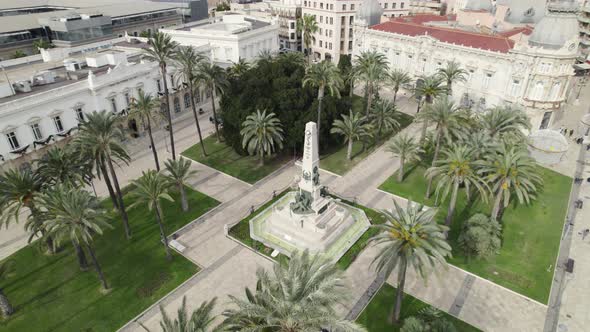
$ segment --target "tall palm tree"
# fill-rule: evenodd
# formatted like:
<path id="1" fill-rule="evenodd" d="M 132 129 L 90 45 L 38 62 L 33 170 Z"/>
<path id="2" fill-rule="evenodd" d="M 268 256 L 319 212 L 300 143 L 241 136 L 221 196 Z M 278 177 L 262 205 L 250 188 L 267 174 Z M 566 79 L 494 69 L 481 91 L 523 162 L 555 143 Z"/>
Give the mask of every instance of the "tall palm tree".
<path id="1" fill-rule="evenodd" d="M 197 72 L 195 77 L 197 81 L 208 89 L 209 93 L 211 96 L 211 102 L 217 141 L 220 142 L 221 138 L 219 133 L 218 124 L 219 118 L 216 113 L 215 98 L 216 93 L 222 94 L 229 84 L 227 79 L 226 72 L 220 67 L 209 61 L 202 61 L 197 67 Z"/>
<path id="2" fill-rule="evenodd" d="M 453 102 L 445 96 L 435 100 L 434 103 L 427 105 L 423 112 L 417 116 L 420 121 L 435 125 L 436 130 L 435 135 L 435 148 L 431 167 L 434 167 L 438 159 L 443 139 L 450 140 L 452 131 L 460 131 L 458 113 L 458 109 Z M 426 200 L 430 197 L 433 178 L 429 178 L 426 193 Z"/>
<path id="3" fill-rule="evenodd" d="M 233 63 L 233 64 L 229 69 L 230 75 L 235 78 L 239 78 L 250 69 L 250 65 L 244 58 L 240 58 L 238 62 Z"/>
<path id="4" fill-rule="evenodd" d="M 274 113 L 266 114 L 266 109 L 261 113 L 259 109 L 254 113 L 250 114 L 242 124 L 242 128 L 240 134 L 242 137 L 242 146 L 247 150 L 250 155 L 258 155 L 261 167 L 264 163 L 264 155 L 271 155 L 274 151 L 283 147 L 283 131 L 281 123 Z"/>
<path id="5" fill-rule="evenodd" d="M 178 189 L 180 193 L 182 210 L 186 212 L 189 208 L 185 187 L 187 185 L 187 181 L 194 176 L 198 171 L 190 169 L 191 163 L 188 159 L 181 158 L 178 160 L 169 160 L 165 162 L 166 171 L 167 171 L 166 177 L 172 185 Z"/>
<path id="6" fill-rule="evenodd" d="M 319 331 L 324 328 L 329 327 L 334 331 L 360 332 L 365 330 L 355 323 L 338 318 L 334 306 L 348 297 L 343 279 L 343 271 L 323 257 L 310 255 L 308 251 L 293 253 L 291 259 L 287 262 L 278 263 L 274 265 L 272 274 L 261 268 L 257 270 L 258 283 L 254 292 L 246 287 L 246 299 L 230 296 L 235 308 L 225 310 L 223 314 L 226 318 L 222 326 L 229 331 L 274 331 L 278 332 L 301 331 Z"/>
<path id="7" fill-rule="evenodd" d="M 402 70 L 396 69 L 393 70 L 393 71 L 389 73 L 388 78 L 389 83 L 390 83 L 393 88 L 394 94 L 393 102 L 395 103 L 396 101 L 399 90 L 402 86 L 410 84 L 412 81 L 411 77 L 408 72 Z"/>
<path id="8" fill-rule="evenodd" d="M 162 305 L 160 305 L 160 311 L 162 315 L 162 320 L 159 322 L 163 332 L 204 332 L 209 331 L 209 328 L 214 319 L 212 315 L 212 311 L 215 306 L 216 298 L 215 298 L 208 302 L 204 302 L 195 310 L 192 313 L 189 318 L 186 306 L 186 295 L 183 298 L 181 307 L 177 310 L 177 316 L 173 321 L 165 311 Z"/>
<path id="9" fill-rule="evenodd" d="M 437 224 L 434 219 L 437 210 L 433 208 L 425 210 L 420 206 L 411 204 L 404 210 L 394 199 L 394 211 L 381 211 L 387 222 L 376 227 L 382 231 L 371 238 L 369 243 L 377 247 L 379 251 L 371 265 L 375 264 L 377 271 L 388 277 L 396 267 L 398 270 L 396 302 L 390 317 L 391 322 L 399 322 L 401 307 L 408 266 L 418 272 L 422 278 L 426 277 L 427 269 L 434 268 L 437 263 L 442 265 L 446 264 L 445 257 L 451 255 L 451 246 L 446 242 L 444 232 L 449 228 Z"/>
<path id="10" fill-rule="evenodd" d="M 5 293 L 2 287 L 0 287 L 0 311 L 5 319 L 11 316 L 14 312 L 14 308 Z M 16 264 L 15 260 L 10 259 L 0 262 L 0 281 L 4 281 L 9 278 L 10 274 L 14 271 Z"/>
<path id="11" fill-rule="evenodd" d="M 97 198 L 82 189 L 69 187 L 65 185 L 57 185 L 51 190 L 45 192 L 39 196 L 39 204 L 44 210 L 43 214 L 48 232 L 55 237 L 56 243 L 66 240 L 71 241 L 79 246 L 84 246 L 88 251 L 91 257 L 102 286 L 105 290 L 109 288 L 101 267 L 97 259 L 93 243 L 93 239 L 96 234 L 102 235 L 104 228 L 110 228 L 109 219 L 106 210 L 101 208 Z"/>
<path id="12" fill-rule="evenodd" d="M 207 58 L 201 54 L 196 52 L 192 46 L 186 47 L 179 47 L 174 60 L 175 65 L 177 69 L 177 78 L 179 82 L 187 85 L 190 98 L 191 107 L 196 125 L 198 136 L 202 151 L 204 156 L 207 156 L 203 140 L 200 124 L 197 113 L 195 101 L 195 91 L 198 91 L 200 86 L 196 79 L 196 71 L 200 63 L 207 61 Z"/>
<path id="13" fill-rule="evenodd" d="M 376 51 L 363 51 L 361 54 L 356 56 L 354 69 L 357 79 L 365 82 L 366 98 L 367 105 L 366 106 L 366 116 L 368 117 L 374 93 L 378 87 L 379 83 L 383 81 L 387 76 L 388 66 L 385 55 Z"/>
<path id="14" fill-rule="evenodd" d="M 146 94 L 142 91 L 140 91 L 137 99 L 135 99 L 131 105 L 130 117 L 138 117 L 145 125 L 147 129 L 156 168 L 159 172 L 160 168 L 159 159 L 152 132 L 152 122 L 157 122 L 163 115 L 159 109 L 159 101 L 151 96 L 151 94 Z"/>
<path id="15" fill-rule="evenodd" d="M 305 66 L 306 62 L 305 61 L 304 55 L 300 52 L 287 52 L 281 54 L 277 57 L 278 61 L 295 66 Z"/>
<path id="16" fill-rule="evenodd" d="M 427 106 L 433 103 L 435 99 L 441 96 L 446 93 L 447 89 L 445 82 L 443 77 L 439 75 L 433 75 L 429 76 L 423 76 L 419 79 L 420 83 L 415 86 L 414 90 L 414 94 L 424 100 Z M 424 142 L 426 136 L 426 132 L 429 124 L 428 121 L 423 121 L 422 134 L 421 133 L 420 143 Z"/>
<path id="17" fill-rule="evenodd" d="M 167 63 L 175 57 L 178 45 L 179 44 L 172 40 L 170 35 L 161 32 L 157 32 L 151 36 L 148 43 L 150 47 L 144 50 L 144 54 L 147 59 L 158 63 L 160 70 L 164 92 L 164 98 L 167 110 L 166 117 L 167 115 L 172 156 L 174 160 L 176 158 L 174 138 L 172 124 L 170 103 L 170 99 L 167 80 L 168 76 L 167 71 Z"/>
<path id="18" fill-rule="evenodd" d="M 488 156 L 478 171 L 490 185 L 494 200 L 492 208 L 491 217 L 494 220 L 498 220 L 501 209 L 507 207 L 510 203 L 514 194 L 520 204 L 529 204 L 531 200 L 535 199 L 535 195 L 542 185 L 543 180 L 539 173 L 538 167 L 534 159 L 530 157 L 525 149 L 517 147 L 510 147 L 503 145 L 498 148 L 497 153 L 488 154 Z"/>
<path id="19" fill-rule="evenodd" d="M 499 137 L 501 138 L 506 135 L 517 135 L 522 136 L 522 131 L 531 127 L 530 121 L 527 115 L 522 110 L 510 107 L 509 105 L 504 107 L 498 107 L 492 108 L 484 112 L 480 117 L 480 123 L 488 134 L 493 138 Z"/>
<path id="20" fill-rule="evenodd" d="M 160 200 L 165 199 L 173 203 L 173 199 L 169 194 L 170 183 L 159 173 L 153 170 L 146 171 L 148 172 L 143 172 L 141 177 L 131 182 L 136 187 L 130 194 L 134 202 L 129 208 L 133 208 L 142 205 L 146 205 L 149 211 L 154 211 L 157 222 L 159 226 L 161 238 L 164 244 L 167 259 L 171 260 L 172 258 L 168 244 L 168 240 L 164 228 L 163 222 L 164 218 Z"/>
<path id="21" fill-rule="evenodd" d="M 462 69 L 459 63 L 454 61 L 449 61 L 445 67 L 442 67 L 437 70 L 437 74 L 438 74 L 445 79 L 447 87 L 447 94 L 452 96 L 452 84 L 456 82 L 465 82 L 467 78 L 468 73 L 466 70 Z"/>
<path id="22" fill-rule="evenodd" d="M 376 100 L 371 108 L 369 119 L 377 131 L 378 138 L 381 138 L 382 132 L 385 131 L 395 130 L 400 127 L 399 118 L 399 114 L 395 105 L 386 100 Z"/>
<path id="23" fill-rule="evenodd" d="M 74 150 L 71 146 L 67 145 L 63 147 L 54 146 L 47 150 L 46 154 L 36 162 L 37 169 L 36 170 L 44 186 L 50 187 L 60 183 L 65 183 L 72 186 L 77 187 L 85 184 L 89 184 L 91 179 L 91 165 L 83 160 L 78 152 Z"/>
<path id="24" fill-rule="evenodd" d="M 403 182 L 405 167 L 406 163 L 414 161 L 419 159 L 419 155 L 422 150 L 418 144 L 414 140 L 414 139 L 406 134 L 403 135 L 399 135 L 395 136 L 391 143 L 388 147 L 388 151 L 399 156 L 400 160 L 400 166 L 397 172 L 397 178 L 398 182 Z"/>
<path id="25" fill-rule="evenodd" d="M 317 127 L 318 139 L 320 135 L 320 128 L 322 104 L 326 88 L 331 96 L 340 96 L 340 90 L 343 85 L 343 81 L 336 66 L 332 62 L 325 60 L 321 62 L 310 66 L 307 71 L 303 80 L 303 86 L 317 87 L 318 91 Z"/>
<path id="26" fill-rule="evenodd" d="M 342 119 L 336 119 L 334 122 L 330 133 L 344 136 L 345 143 L 348 143 L 347 152 L 347 160 L 351 160 L 352 154 L 352 149 L 354 141 L 360 140 L 364 138 L 372 137 L 372 125 L 368 123 L 366 117 L 361 116 L 357 113 L 353 113 L 351 109 L 349 115 L 342 114 Z"/>
<path id="27" fill-rule="evenodd" d="M 298 34 L 302 34 L 304 47 L 307 52 L 308 64 L 311 63 L 311 55 L 312 51 L 311 48 L 311 44 L 315 39 L 314 35 L 319 29 L 318 23 L 313 15 L 304 15 L 297 19 L 296 26 Z"/>
<path id="28" fill-rule="evenodd" d="M 445 221 L 446 225 L 450 226 L 456 205 L 459 189 L 463 188 L 469 196 L 471 188 L 477 189 L 484 201 L 487 201 L 487 193 L 489 189 L 482 177 L 477 171 L 477 164 L 472 158 L 472 151 L 468 146 L 462 145 L 452 144 L 449 148 L 442 151 L 443 155 L 442 159 L 437 161 L 434 166 L 429 168 L 424 175 L 430 180 L 434 178 L 438 179 L 436 190 L 437 200 L 440 196 L 441 201 L 445 201 L 449 193 L 451 194 L 447 215 Z"/>
<path id="29" fill-rule="evenodd" d="M 108 179 L 109 173 L 114 185 L 116 198 L 114 197 L 121 215 L 127 240 L 131 237 L 131 233 L 122 193 L 114 165 L 119 162 L 128 163 L 130 158 L 121 142 L 123 135 L 122 131 L 118 125 L 118 118 L 112 112 L 103 111 L 87 114 L 87 120 L 81 124 L 79 132 L 74 142 L 77 147 L 78 151 L 81 151 L 93 161 L 96 166 L 97 170 L 101 170 L 106 182 L 109 183 Z"/>

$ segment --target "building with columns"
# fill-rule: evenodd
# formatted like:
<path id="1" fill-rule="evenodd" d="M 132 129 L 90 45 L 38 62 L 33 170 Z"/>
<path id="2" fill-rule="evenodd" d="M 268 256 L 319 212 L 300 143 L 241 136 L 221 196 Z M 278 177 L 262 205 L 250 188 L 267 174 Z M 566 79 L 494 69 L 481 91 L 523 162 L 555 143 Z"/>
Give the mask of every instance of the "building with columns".
<path id="1" fill-rule="evenodd" d="M 371 26 L 359 20 L 354 29 L 354 54 L 369 50 L 376 50 L 386 54 L 391 67 L 408 71 L 414 78 L 435 73 L 438 68 L 443 67 L 450 61 L 457 61 L 468 73 L 466 82 L 459 82 L 453 85 L 453 99 L 462 106 L 480 110 L 498 105 L 513 105 L 524 109 L 531 119 L 534 129 L 546 128 L 552 123 L 555 113 L 561 110 L 565 103 L 574 73 L 573 66 L 576 60 L 579 39 L 576 14 L 577 6 L 572 0 L 558 0 L 548 4 L 546 14 L 537 24 L 528 38 L 514 40 L 507 36 L 499 34 L 485 34 L 400 20 L 396 20 Z"/>

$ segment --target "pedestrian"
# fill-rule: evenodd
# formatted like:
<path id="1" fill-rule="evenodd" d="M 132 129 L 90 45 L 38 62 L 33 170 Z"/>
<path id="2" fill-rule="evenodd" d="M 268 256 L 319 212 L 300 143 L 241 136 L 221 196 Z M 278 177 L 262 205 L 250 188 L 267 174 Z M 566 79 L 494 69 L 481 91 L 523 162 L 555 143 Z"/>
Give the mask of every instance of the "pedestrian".
<path id="1" fill-rule="evenodd" d="M 569 135 L 571 138 L 574 132 L 573 128 L 572 130 L 571 128 L 569 131 Z"/>
<path id="2" fill-rule="evenodd" d="M 590 234 L 590 228 L 589 230 L 588 228 L 584 230 L 582 236 L 582 240 L 585 240 L 585 237 L 588 236 L 589 232 Z"/>
<path id="3" fill-rule="evenodd" d="M 566 129 L 564 129 L 566 128 L 562 125 L 559 130 L 560 134 L 564 135 L 562 134 L 564 134 Z"/>
<path id="4" fill-rule="evenodd" d="M 588 144 L 586 148 L 587 151 L 590 151 L 590 144 Z"/>

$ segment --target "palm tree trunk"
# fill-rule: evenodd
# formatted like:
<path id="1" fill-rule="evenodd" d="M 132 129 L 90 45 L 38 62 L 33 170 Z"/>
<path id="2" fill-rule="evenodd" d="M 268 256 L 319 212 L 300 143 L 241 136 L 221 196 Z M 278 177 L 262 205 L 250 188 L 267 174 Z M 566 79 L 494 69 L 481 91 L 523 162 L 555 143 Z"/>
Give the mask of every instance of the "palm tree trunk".
<path id="1" fill-rule="evenodd" d="M 440 143 L 442 135 L 441 131 L 437 132 L 437 137 L 435 149 L 432 162 L 431 167 L 434 167 L 436 162 L 437 161 L 440 149 Z M 431 194 L 431 189 L 433 181 L 433 177 L 429 177 L 426 193 L 426 199 L 429 199 Z"/>
<path id="2" fill-rule="evenodd" d="M 397 97 L 398 90 L 399 92 L 399 87 L 395 87 L 394 89 L 394 93 L 393 102 L 395 105 Z"/>
<path id="3" fill-rule="evenodd" d="M 14 313 L 14 309 L 6 295 L 4 294 L 3 289 L 0 288 L 0 311 L 1 311 L 4 318 L 8 318 L 9 317 Z"/>
<path id="4" fill-rule="evenodd" d="M 93 248 L 91 244 L 87 244 L 87 246 L 88 250 L 93 262 L 96 271 L 98 275 L 104 290 L 108 290 L 109 288 L 100 265 L 97 259 Z"/>
<path id="5" fill-rule="evenodd" d="M 80 269 L 82 271 L 86 271 L 88 268 L 88 263 L 84 252 L 82 248 L 79 244 L 74 241 L 72 241 L 73 246 L 76 252 Z"/>
<path id="6" fill-rule="evenodd" d="M 424 143 L 426 136 L 428 125 L 428 121 L 424 120 L 421 132 L 420 143 L 422 145 Z"/>
<path id="7" fill-rule="evenodd" d="M 456 180 L 454 183 L 453 190 L 450 203 L 449 202 L 448 212 L 445 220 L 445 224 L 450 227 L 456 204 L 459 186 L 459 184 Z"/>
<path id="8" fill-rule="evenodd" d="M 211 100 L 213 115 L 214 124 L 216 133 L 217 141 L 218 143 L 222 141 L 221 140 L 218 127 L 218 119 L 216 114 L 215 101 L 215 95 L 214 97 L 215 91 L 213 84 L 210 88 Z"/>
<path id="9" fill-rule="evenodd" d="M 171 114 L 170 103 L 170 99 L 167 82 L 167 72 L 166 65 L 164 64 L 160 66 L 162 75 L 166 107 L 167 107 L 167 117 L 169 129 L 170 142 L 171 146 L 172 160 L 176 160 L 174 137 L 172 125 Z"/>
<path id="10" fill-rule="evenodd" d="M 406 262 L 403 262 L 400 267 L 398 274 L 398 286 L 396 296 L 396 300 L 393 312 L 393 314 L 390 319 L 393 322 L 399 322 L 400 318 L 401 308 L 403 297 L 406 278 L 407 264 Z"/>
<path id="11" fill-rule="evenodd" d="M 258 151 L 259 159 L 259 167 L 265 166 L 264 165 L 264 152 L 261 147 L 261 149 Z"/>
<path id="12" fill-rule="evenodd" d="M 181 206 L 183 211 L 186 212 L 187 212 L 189 208 L 188 204 L 188 200 L 186 195 L 186 191 L 183 184 L 179 184 L 178 187 L 181 197 Z"/>
<path id="13" fill-rule="evenodd" d="M 491 216 L 492 220 L 496 221 L 498 219 L 500 208 L 502 201 L 503 192 L 501 186 L 496 194 L 493 207 L 492 209 Z"/>
<path id="14" fill-rule="evenodd" d="M 113 181 L 117 195 L 118 200 L 120 209 L 119 209 L 122 217 L 126 238 L 129 239 L 131 238 L 131 232 L 129 227 L 128 218 L 124 203 L 122 194 L 113 164 L 111 159 L 107 156 L 107 161 Z"/>
<path id="15" fill-rule="evenodd" d="M 109 195 L 111 198 L 114 208 L 119 209 L 119 205 L 118 202 L 117 197 L 111 183 L 106 166 L 105 165 L 104 160 L 103 160 L 99 162 L 100 166 L 100 171 L 102 174 L 106 185 L 109 192 Z"/>
<path id="16" fill-rule="evenodd" d="M 404 166 L 405 161 L 403 157 L 400 157 L 400 167 L 398 171 L 397 178 L 398 182 L 402 182 L 403 181 L 404 171 Z"/>
<path id="17" fill-rule="evenodd" d="M 320 128 L 321 116 L 322 106 L 324 94 L 324 88 L 323 86 L 318 89 L 318 100 L 317 119 L 318 119 L 317 124 L 317 129 L 318 141 L 319 143 L 320 132 Z"/>
<path id="18" fill-rule="evenodd" d="M 352 149 L 353 145 L 353 141 L 350 139 L 348 140 L 347 155 L 347 160 L 351 160 Z"/>
<path id="19" fill-rule="evenodd" d="M 372 100 L 373 91 L 373 87 L 372 84 L 369 84 L 368 87 L 367 92 L 368 90 L 367 97 L 366 114 L 367 118 L 369 116 Z"/>
<path id="20" fill-rule="evenodd" d="M 172 256 L 169 249 L 168 240 L 165 233 L 164 228 L 162 221 L 162 214 L 161 212 L 159 203 L 156 203 L 156 216 L 160 231 L 160 234 L 162 239 L 164 243 L 166 255 L 167 260 L 172 260 Z"/>
<path id="21" fill-rule="evenodd" d="M 192 111 L 194 116 L 196 126 L 198 134 L 199 140 L 202 150 L 203 156 L 207 156 L 203 141 L 202 134 L 200 126 L 200 123 L 198 119 L 198 116 L 194 99 L 194 93 L 192 81 L 189 80 L 189 86 L 190 92 L 189 90 L 190 95 Z"/>
<path id="22" fill-rule="evenodd" d="M 160 169 L 160 166 L 157 152 L 153 138 L 151 125 L 151 121 L 148 115 L 147 118 L 147 124 L 148 134 L 150 139 L 150 143 L 152 150 L 156 167 L 156 169 L 159 173 Z"/>
<path id="23" fill-rule="evenodd" d="M 354 95 L 354 80 L 352 77 L 350 80 L 350 87 L 349 96 L 351 99 Z"/>

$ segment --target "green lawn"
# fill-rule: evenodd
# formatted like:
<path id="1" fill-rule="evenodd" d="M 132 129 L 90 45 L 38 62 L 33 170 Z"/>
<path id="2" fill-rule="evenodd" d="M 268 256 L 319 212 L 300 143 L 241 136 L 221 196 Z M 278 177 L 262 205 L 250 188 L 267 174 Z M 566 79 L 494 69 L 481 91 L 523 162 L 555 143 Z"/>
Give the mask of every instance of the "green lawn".
<path id="1" fill-rule="evenodd" d="M 80 272 L 71 247 L 67 242 L 61 252 L 53 256 L 44 256 L 36 243 L 22 249 L 10 257 L 16 264 L 15 272 L 3 284 L 5 292 L 16 308 L 16 312 L 10 320 L 0 322 L 0 330 L 5 331 L 115 331 L 123 325 L 198 271 L 197 266 L 176 253 L 172 261 L 166 261 L 163 246 L 160 241 L 158 226 L 152 213 L 142 206 L 128 212 L 133 236 L 131 241 L 125 240 L 120 219 L 113 220 L 114 228 L 105 231 L 104 235 L 96 237 L 97 258 L 102 265 L 107 280 L 112 288 L 105 296 L 99 291 L 100 285 L 94 270 Z M 166 231 L 170 234 L 220 203 L 205 195 L 188 189 L 190 212 L 182 213 L 179 202 L 163 202 Z"/>
<path id="2" fill-rule="evenodd" d="M 389 324 L 388 319 L 395 302 L 395 296 L 396 288 L 384 283 L 383 286 L 364 310 L 356 321 L 366 327 L 369 332 L 392 332 L 399 331 L 401 326 L 397 324 Z M 405 294 L 402 302 L 401 319 L 402 325 L 405 318 L 416 315 L 422 309 L 429 305 L 407 294 Z M 448 314 L 443 312 L 445 318 L 452 322 L 459 332 L 476 332 L 480 330 Z"/>
<path id="3" fill-rule="evenodd" d="M 258 158 L 254 156 L 243 156 L 239 154 L 232 148 L 223 142 L 218 143 L 214 134 L 204 139 L 205 148 L 208 155 L 203 156 L 200 144 L 196 144 L 181 153 L 186 157 L 208 166 L 246 182 L 252 184 L 260 180 L 279 168 L 289 160 L 289 156 L 285 154 L 277 155 L 266 159 L 264 165 L 260 167 Z"/>
<path id="4" fill-rule="evenodd" d="M 478 211 L 489 215 L 491 209 L 488 205 L 481 202 L 467 208 L 465 195 L 461 194 L 458 199 L 456 214 L 450 234 L 451 245 L 455 248 L 450 263 L 543 303 L 547 303 L 565 215 L 571 186 L 572 179 L 545 168 L 541 168 L 544 185 L 543 191 L 539 194 L 537 200 L 528 206 L 512 205 L 507 208 L 503 217 L 503 244 L 500 254 L 488 260 L 472 260 L 468 262 L 455 243 L 462 223 Z M 391 193 L 434 207 L 434 198 L 425 201 L 424 197 L 427 181 L 424 177 L 424 168 L 419 166 L 410 170 L 403 183 L 397 183 L 395 174 L 382 184 L 380 188 Z M 438 217 L 441 222 L 446 214 L 446 209 L 440 209 Z"/>
<path id="5" fill-rule="evenodd" d="M 335 148 L 327 153 L 321 156 L 320 167 L 325 170 L 335 173 L 339 175 L 343 175 L 364 159 L 392 137 L 394 132 L 387 133 L 384 133 L 382 138 L 374 141 L 370 144 L 366 145 L 358 141 L 353 143 L 352 154 L 352 159 L 347 161 L 347 144 L 344 144 Z M 396 133 L 409 125 L 413 121 L 413 117 L 404 113 L 400 113 L 400 128 Z"/>

